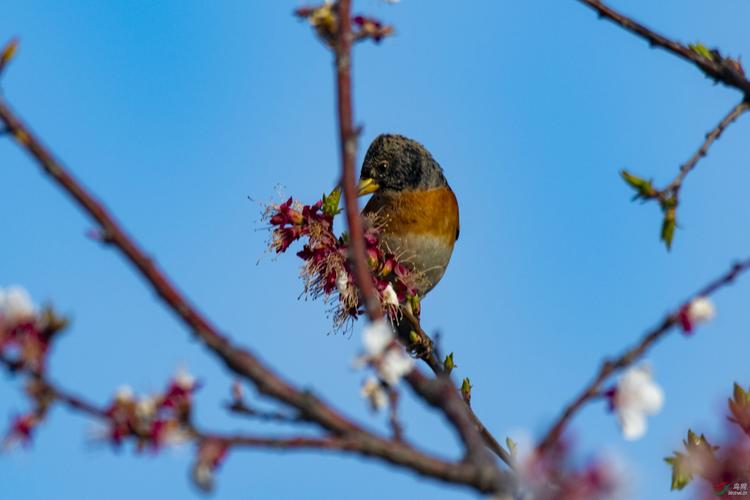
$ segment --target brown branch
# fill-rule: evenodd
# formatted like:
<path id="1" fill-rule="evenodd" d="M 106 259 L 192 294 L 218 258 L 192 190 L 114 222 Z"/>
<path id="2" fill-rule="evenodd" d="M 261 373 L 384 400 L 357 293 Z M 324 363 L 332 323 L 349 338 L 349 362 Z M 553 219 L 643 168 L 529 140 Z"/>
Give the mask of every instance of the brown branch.
<path id="1" fill-rule="evenodd" d="M 747 101 L 743 100 L 732 108 L 728 114 L 710 131 L 706 135 L 704 141 L 690 159 L 681 166 L 678 174 L 668 186 L 661 191 L 662 195 L 670 193 L 676 197 L 686 176 L 695 168 L 700 159 L 706 156 L 711 145 L 718 140 L 726 128 L 748 110 L 750 106 Z"/>
<path id="2" fill-rule="evenodd" d="M 419 320 L 408 307 L 402 307 L 401 310 L 405 319 L 409 321 L 419 338 L 419 347 L 423 349 L 416 353 L 418 358 L 424 361 L 436 376 L 445 375 L 445 371 L 441 362 L 437 357 L 434 348 L 434 344 L 430 336 L 424 331 Z M 510 453 L 504 449 L 491 432 L 485 426 L 470 406 L 467 403 L 465 406 L 471 420 L 485 442 L 486 446 L 494 453 L 505 463 L 512 468 L 514 467 Z"/>
<path id="3" fill-rule="evenodd" d="M 302 414 L 291 415 L 284 412 L 259 410 L 248 405 L 243 400 L 236 400 L 226 404 L 226 408 L 232 413 L 249 417 L 259 420 L 268 422 L 287 423 L 300 423 L 308 421 Z"/>
<path id="4" fill-rule="evenodd" d="M 357 133 L 353 126 L 353 115 L 351 73 L 352 59 L 351 4 L 350 0 L 339 0 L 338 5 L 338 30 L 334 47 L 336 72 L 339 127 L 342 163 L 342 190 L 344 194 L 346 215 L 350 236 L 355 278 L 364 302 L 366 311 L 372 322 L 383 317 L 378 295 L 373 285 L 366 259 L 362 224 L 355 183 L 355 163 L 357 147 Z M 467 458 L 479 468 L 486 484 L 496 488 L 502 487 L 503 479 L 486 449 L 476 427 L 468 409 L 459 395 L 450 378 L 440 376 L 432 381 L 414 369 L 406 378 L 414 391 L 430 404 L 441 410 L 459 434 L 466 448 Z"/>
<path id="5" fill-rule="evenodd" d="M 284 449 L 282 450 L 299 449 L 336 450 L 343 450 L 350 451 L 356 449 L 357 445 L 353 442 L 338 438 L 285 437 L 267 437 L 246 435 L 242 434 L 232 435 L 226 435 L 203 433 L 199 433 L 201 439 L 215 439 L 220 440 L 230 446 L 243 446 L 257 448 Z"/>
<path id="6" fill-rule="evenodd" d="M 215 433 L 199 431 L 190 424 L 190 435 L 197 440 L 212 439 L 220 440 L 230 446 L 245 446 L 282 449 L 301 448 L 356 450 L 357 446 L 355 442 L 334 438 L 296 437 L 276 437 L 252 436 L 243 434 L 223 435 Z M 38 372 L 33 371 L 0 353 L 0 364 L 7 368 L 11 373 L 22 373 L 31 377 L 44 389 L 45 393 L 51 397 L 51 401 L 59 402 L 71 409 L 87 416 L 102 420 L 108 419 L 106 410 L 94 404 L 51 382 Z"/>
<path id="7" fill-rule="evenodd" d="M 374 287 L 365 256 L 365 246 L 355 183 L 355 162 L 357 150 L 357 134 L 353 125 L 351 69 L 352 61 L 351 0 L 340 0 L 338 4 L 338 31 L 334 48 L 336 69 L 336 86 L 338 102 L 339 130 L 341 149 L 342 190 L 344 194 L 345 208 L 352 248 L 352 258 L 354 265 L 354 274 L 368 315 L 373 322 L 381 318 L 383 314 L 377 292 Z M 414 391 L 431 405 L 441 410 L 459 434 L 466 448 L 467 458 L 479 468 L 486 483 L 500 487 L 502 477 L 486 450 L 467 408 L 449 377 L 438 377 L 431 381 L 415 369 L 406 378 Z"/>
<path id="8" fill-rule="evenodd" d="M 87 213 L 98 223 L 103 236 L 102 240 L 117 249 L 137 270 L 163 301 L 197 337 L 215 355 L 234 373 L 254 383 L 259 392 L 290 406 L 334 436 L 357 442 L 356 452 L 365 456 L 376 457 L 391 464 L 401 466 L 423 475 L 449 482 L 466 485 L 484 493 L 501 489 L 497 481 L 487 481 L 486 472 L 475 464 L 447 462 L 426 454 L 407 445 L 377 436 L 365 430 L 308 391 L 299 390 L 285 381 L 249 351 L 235 346 L 214 327 L 179 291 L 156 265 L 124 231 L 101 203 L 96 200 L 54 157 L 34 134 L 19 120 L 5 103 L 0 99 L 0 118 L 20 146 L 33 157 L 42 169 Z M 509 488 L 512 480 L 504 478 L 503 487 Z"/>
<path id="9" fill-rule="evenodd" d="M 631 186 L 637 190 L 637 198 L 648 200 L 658 200 L 663 210 L 676 209 L 679 203 L 679 192 L 686 177 L 697 165 L 700 160 L 708 154 L 709 149 L 715 141 L 719 139 L 727 127 L 735 121 L 745 112 L 750 109 L 750 105 L 747 100 L 743 100 L 734 106 L 721 120 L 715 127 L 705 134 L 704 141 L 696 151 L 680 168 L 674 179 L 662 189 L 655 188 L 650 181 L 646 181 L 623 170 L 622 175 Z"/>
<path id="10" fill-rule="evenodd" d="M 465 462 L 476 465 L 480 483 L 490 490 L 495 491 L 508 490 L 510 486 L 509 481 L 509 476 L 500 472 L 491 456 L 485 447 L 484 441 L 478 431 L 467 407 L 450 378 L 446 376 L 439 376 L 433 379 L 424 376 L 417 370 L 412 370 L 405 378 L 414 391 L 424 399 L 427 403 L 440 410 L 458 432 L 466 448 Z"/>
<path id="11" fill-rule="evenodd" d="M 10 130 L 13 137 L 38 163 L 48 175 L 76 201 L 100 225 L 103 241 L 114 246 L 138 271 L 165 303 L 182 321 L 212 352 L 218 356 L 231 371 L 254 382 L 260 392 L 300 410 L 329 430 L 340 433 L 362 430 L 337 412 L 308 393 L 297 390 L 264 365 L 249 351 L 234 347 L 182 294 L 156 265 L 123 230 L 102 204 L 95 199 L 52 155 L 23 123 L 16 117 L 5 103 L 0 100 L 0 119 Z"/>
<path id="12" fill-rule="evenodd" d="M 663 189 L 655 188 L 652 183 L 623 170 L 621 175 L 636 191 L 636 198 L 658 201 L 663 213 L 661 236 L 669 251 L 671 247 L 674 233 L 677 226 L 677 207 L 679 203 L 679 192 L 685 177 L 694 169 L 700 159 L 706 155 L 710 146 L 732 122 L 748 109 L 750 98 L 750 82 L 746 77 L 739 61 L 722 55 L 717 49 L 709 49 L 701 44 L 687 46 L 664 36 L 614 9 L 599 0 L 578 0 L 596 11 L 600 17 L 608 19 L 628 31 L 646 40 L 653 47 L 660 47 L 698 67 L 708 77 L 743 92 L 743 101 L 736 105 L 722 121 L 708 133 L 702 145 L 690 159 L 680 167 L 680 171 L 671 183 Z"/>
<path id="13" fill-rule="evenodd" d="M 365 447 L 357 435 L 351 438 L 331 437 L 274 437 L 240 434 L 226 435 L 198 430 L 188 423 L 190 436 L 198 441 L 209 440 L 218 440 L 231 447 L 244 447 L 295 450 L 313 449 L 346 451 L 377 457 L 387 453 L 384 447 L 390 446 L 411 449 L 396 441 L 378 440 Z M 0 363 L 12 373 L 23 373 L 33 378 L 44 390 L 52 402 L 59 402 L 73 410 L 99 420 L 108 420 L 106 410 L 52 383 L 39 373 L 31 370 L 7 357 L 0 354 Z M 461 480 L 476 475 L 474 467 L 464 463 L 450 463 L 428 457 L 429 462 L 428 467 L 416 471 L 425 474 L 429 470 L 437 470 L 448 481 L 469 484 Z M 483 492 L 495 491 L 494 485 L 488 484 Z"/>
<path id="14" fill-rule="evenodd" d="M 351 257 L 354 267 L 354 276 L 362 297 L 366 312 L 372 321 L 382 318 L 383 314 L 377 292 L 372 282 L 371 274 L 366 262 L 364 235 L 358 202 L 355 167 L 358 131 L 354 129 L 351 76 L 351 52 L 353 37 L 351 26 L 351 0 L 343 0 L 338 3 L 338 30 L 334 47 L 335 61 L 337 102 L 342 170 L 341 184 L 344 197 L 345 209 L 351 244 Z"/>
<path id="15" fill-rule="evenodd" d="M 595 377 L 564 410 L 538 445 L 537 450 L 541 452 L 547 451 L 558 442 L 567 424 L 578 411 L 588 402 L 599 396 L 604 384 L 610 376 L 623 370 L 641 358 L 656 342 L 660 340 L 681 323 L 680 316 L 690 302 L 690 300 L 667 315 L 659 325 L 645 335 L 638 344 L 628 349 L 615 359 L 604 361 Z M 750 269 L 750 258 L 737 263 L 728 271 L 711 282 L 695 294 L 693 298 L 709 296 L 721 288 L 732 283 L 740 274 Z"/>
<path id="16" fill-rule="evenodd" d="M 610 7 L 600 0 L 577 0 L 598 12 L 599 16 L 608 19 L 628 31 L 646 40 L 653 47 L 660 47 L 677 56 L 694 64 L 707 76 L 728 86 L 738 89 L 746 96 L 750 95 L 750 83 L 733 61 L 720 57 L 716 60 L 707 58 L 683 44 L 668 38 Z"/>
<path id="17" fill-rule="evenodd" d="M 21 122 L 4 102 L 0 99 L 0 120 L 17 142 L 65 192 L 99 224 L 101 232 L 101 240 L 119 250 L 153 288 L 161 299 L 202 342 L 233 372 L 253 382 L 261 393 L 288 405 L 335 437 L 356 443 L 356 452 L 408 468 L 418 473 L 446 481 L 467 485 L 483 492 L 508 491 L 512 480 L 496 468 L 487 455 L 463 407 L 456 406 L 457 394 L 449 380 L 429 380 L 414 370 L 408 380 L 419 395 L 442 410 L 461 436 L 466 445 L 470 462 L 451 463 L 432 457 L 402 443 L 382 438 L 365 430 L 307 391 L 300 390 L 286 382 L 249 351 L 236 347 L 214 327 L 202 313 L 190 303 L 168 278 L 126 233 L 104 207 L 54 157 L 34 134 Z M 351 100 L 351 70 L 350 53 L 352 38 L 349 14 L 350 2 L 344 0 L 339 4 L 341 24 L 337 39 L 336 59 L 342 158 L 342 179 L 357 279 L 364 297 L 368 315 L 374 320 L 383 316 L 364 259 L 364 247 L 354 184 L 354 165 L 356 150 L 356 132 L 353 127 Z"/>
<path id="18" fill-rule="evenodd" d="M 10 373 L 15 374 L 21 373 L 29 376 L 44 388 L 47 393 L 52 396 L 54 400 L 58 401 L 73 409 L 97 418 L 105 418 L 106 412 L 95 405 L 72 393 L 65 390 L 46 379 L 42 373 L 30 369 L 22 363 L 0 354 L 0 365 L 3 365 Z"/>
<path id="19" fill-rule="evenodd" d="M 403 441 L 403 427 L 398 418 L 398 413 L 399 393 L 395 390 L 389 390 L 388 394 L 389 400 L 389 422 L 391 429 L 393 439 L 397 441 Z"/>

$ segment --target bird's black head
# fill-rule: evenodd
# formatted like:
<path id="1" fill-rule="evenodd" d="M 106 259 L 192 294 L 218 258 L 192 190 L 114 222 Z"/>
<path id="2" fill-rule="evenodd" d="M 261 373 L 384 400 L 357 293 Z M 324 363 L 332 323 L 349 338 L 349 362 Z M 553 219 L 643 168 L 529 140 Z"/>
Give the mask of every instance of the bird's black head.
<path id="1" fill-rule="evenodd" d="M 406 190 L 429 189 L 447 186 L 447 182 L 440 166 L 423 146 L 415 141 L 400 135 L 390 134 L 382 134 L 371 143 L 365 156 L 361 171 L 360 194 L 366 194 L 379 190 L 392 190 L 397 191 Z"/>

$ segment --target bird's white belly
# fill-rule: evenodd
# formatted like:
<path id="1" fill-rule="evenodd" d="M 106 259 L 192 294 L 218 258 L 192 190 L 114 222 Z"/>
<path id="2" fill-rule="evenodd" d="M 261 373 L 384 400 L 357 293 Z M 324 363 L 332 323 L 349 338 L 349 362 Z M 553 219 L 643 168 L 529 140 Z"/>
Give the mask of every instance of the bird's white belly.
<path id="1" fill-rule="evenodd" d="M 384 232 L 381 236 L 381 244 L 386 252 L 393 253 L 398 261 L 412 268 L 416 275 L 415 284 L 418 293 L 422 297 L 433 288 L 441 279 L 450 260 L 452 253 L 452 245 L 446 245 L 445 239 L 429 234 L 412 234 L 404 236 L 398 236 Z"/>

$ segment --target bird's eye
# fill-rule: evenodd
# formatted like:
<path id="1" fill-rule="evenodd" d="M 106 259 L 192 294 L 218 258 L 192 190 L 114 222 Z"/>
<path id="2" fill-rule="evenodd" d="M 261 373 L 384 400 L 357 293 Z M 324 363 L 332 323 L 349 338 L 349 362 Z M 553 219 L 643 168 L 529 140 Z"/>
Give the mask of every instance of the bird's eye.
<path id="1" fill-rule="evenodd" d="M 386 161 L 382 161 L 377 164 L 377 166 L 378 170 L 382 172 L 386 170 L 388 166 L 388 162 Z"/>

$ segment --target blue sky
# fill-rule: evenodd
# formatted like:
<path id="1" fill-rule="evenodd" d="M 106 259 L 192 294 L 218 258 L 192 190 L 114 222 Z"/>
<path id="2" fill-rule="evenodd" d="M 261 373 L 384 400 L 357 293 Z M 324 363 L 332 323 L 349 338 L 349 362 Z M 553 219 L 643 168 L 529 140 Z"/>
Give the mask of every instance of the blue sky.
<path id="1" fill-rule="evenodd" d="M 631 344 L 669 309 L 750 251 L 748 169 L 750 121 L 745 116 L 727 132 L 685 183 L 674 250 L 668 254 L 658 240 L 659 212 L 655 206 L 635 204 L 617 172 L 623 167 L 665 183 L 698 146 L 704 135 L 740 98 L 738 92 L 712 84 L 696 69 L 603 21 L 575 1 L 493 2 L 404 1 L 394 7 L 377 0 L 361 0 L 354 6 L 396 25 L 397 35 L 379 45 L 358 46 L 354 61 L 356 119 L 365 126 L 359 154 L 379 132 L 398 132 L 422 141 L 443 166 L 460 202 L 462 231 L 449 271 L 424 304 L 424 325 L 442 333 L 443 349 L 456 352 L 457 375 L 472 378 L 475 410 L 498 436 L 541 435 L 560 409 L 593 375 L 601 359 Z M 275 259 L 266 253 L 257 200 L 271 200 L 280 184 L 284 192 L 312 202 L 336 183 L 338 162 L 330 56 L 291 13 L 299 2 L 31 0 L 7 3 L 0 18 L 0 39 L 21 36 L 21 51 L 3 78 L 4 95 L 85 184 L 101 197 L 180 286 L 225 330 L 300 385 L 311 387 L 374 428 L 386 428 L 383 416 L 372 416 L 358 396 L 362 375 L 351 371 L 350 360 L 359 351 L 359 324 L 352 337 L 330 334 L 324 304 L 299 300 L 298 262 L 292 254 Z M 8 140 L 0 141 L 1 223 L 0 284 L 23 283 L 40 303 L 48 300 L 73 317 L 73 325 L 55 347 L 51 368 L 55 379 L 101 403 L 123 382 L 141 391 L 157 391 L 181 362 L 206 382 L 198 398 L 198 421 L 216 429 L 280 432 L 284 430 L 228 417 L 221 408 L 232 380 L 183 329 L 119 257 L 83 236 L 92 225 Z M 718 318 L 689 339 L 674 334 L 648 356 L 667 401 L 642 441 L 624 442 L 602 404 L 588 405 L 571 426 L 580 458 L 613 453 L 627 464 L 634 498 L 687 498 L 689 494 L 668 494 L 669 471 L 662 458 L 678 447 L 688 427 L 719 437 L 732 381 L 750 385 L 745 346 L 750 319 L 748 278 L 717 295 Z M 186 477 L 192 450 L 177 450 L 155 457 L 112 452 L 87 440 L 91 422 L 58 408 L 27 451 L 0 456 L 0 485 L 13 498 L 197 498 Z M 309 452 L 291 454 L 244 450 L 233 454 L 222 469 L 215 498 L 378 498 L 383 495 L 460 499 L 475 497 L 464 489 L 434 483 L 368 460 Z M 750 14 L 747 1 L 630 1 L 614 5 L 685 43 L 699 40 L 730 55 L 750 54 L 745 21 Z M 438 416 L 412 401 L 402 407 L 408 438 L 446 456 L 457 456 L 457 442 Z M 4 377 L 0 385 L 0 422 L 23 408 L 18 384 Z"/>

